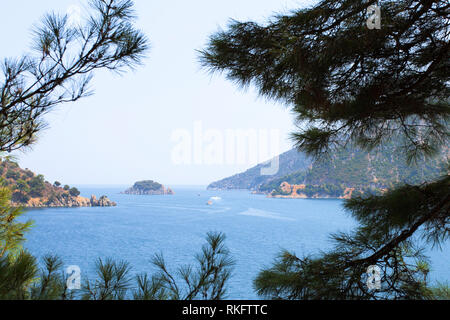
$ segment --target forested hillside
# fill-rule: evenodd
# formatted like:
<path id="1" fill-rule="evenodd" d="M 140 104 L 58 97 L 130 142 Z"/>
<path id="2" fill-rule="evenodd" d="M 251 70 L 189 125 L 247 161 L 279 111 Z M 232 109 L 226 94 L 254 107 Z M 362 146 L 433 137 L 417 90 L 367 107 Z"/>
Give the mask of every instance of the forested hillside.
<path id="1" fill-rule="evenodd" d="M 382 146 L 369 153 L 354 147 L 342 149 L 326 158 L 312 162 L 308 162 L 307 157 L 294 149 L 280 156 L 280 172 L 274 176 L 258 176 L 260 165 L 240 174 L 212 184 L 209 188 L 228 189 L 245 189 L 278 195 L 288 195 L 280 187 L 284 181 L 292 185 L 304 185 L 303 189 L 297 191 L 308 197 L 343 197 L 346 190 L 350 188 L 363 192 L 369 191 L 376 192 L 392 188 L 396 185 L 407 184 L 415 185 L 431 179 L 435 179 L 448 173 L 449 150 L 445 149 L 440 156 L 430 160 L 422 159 L 408 165 L 406 157 L 403 153 L 398 152 L 399 142 L 395 141 Z M 285 163 L 291 163 L 290 167 L 285 167 Z"/>
<path id="2" fill-rule="evenodd" d="M 6 187 L 11 190 L 12 196 L 11 200 L 14 206 L 33 207 L 75 207 L 98 206 L 115 206 L 116 204 L 110 201 L 107 197 L 103 196 L 98 199 L 94 196 L 89 199 L 80 196 L 80 192 L 77 188 L 66 185 L 62 186 L 61 182 L 55 181 L 53 184 L 45 180 L 44 176 L 39 174 L 34 173 L 28 169 L 22 169 L 16 162 L 6 159 L 0 160 L 0 180 L 1 186 Z"/>
<path id="3" fill-rule="evenodd" d="M 269 176 L 261 174 L 261 169 L 269 165 L 260 164 L 244 172 L 224 179 L 210 184 L 207 189 L 242 189 L 257 190 L 262 185 L 268 183 L 273 180 L 300 170 L 304 170 L 311 165 L 311 159 L 294 149 L 291 150 L 280 155 L 279 160 L 279 170 L 276 175 Z"/>

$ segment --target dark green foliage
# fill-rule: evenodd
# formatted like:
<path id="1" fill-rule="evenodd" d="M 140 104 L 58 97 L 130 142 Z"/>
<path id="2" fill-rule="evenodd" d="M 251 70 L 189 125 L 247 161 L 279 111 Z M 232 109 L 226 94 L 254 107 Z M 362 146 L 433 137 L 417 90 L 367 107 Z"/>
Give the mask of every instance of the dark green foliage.
<path id="1" fill-rule="evenodd" d="M 259 186 L 258 191 L 269 192 L 278 189 L 282 181 L 291 184 L 304 184 L 312 191 L 305 194 L 317 194 L 321 196 L 343 196 L 346 188 L 355 188 L 357 192 L 370 193 L 406 184 L 419 184 L 436 179 L 447 172 L 448 160 L 448 153 L 442 152 L 438 157 L 431 159 L 419 159 L 413 164 L 408 165 L 405 154 L 395 152 L 399 142 L 394 140 L 376 148 L 369 153 L 356 148 L 346 148 L 338 150 L 331 155 L 313 162 L 311 167 L 272 180 L 268 183 Z"/>
<path id="2" fill-rule="evenodd" d="M 69 195 L 73 197 L 77 197 L 80 195 L 80 191 L 76 188 L 72 188 L 67 185 L 63 190 L 60 188 L 61 184 L 57 181 L 52 185 L 47 181 L 45 179 L 43 175 L 36 175 L 27 169 L 25 170 L 21 169 L 18 164 L 11 161 L 7 158 L 0 160 L 0 167 L 5 169 L 5 172 L 10 172 L 14 173 L 14 176 L 8 175 L 10 179 L 6 178 L 6 173 L 2 177 L 0 174 L 0 181 L 3 186 L 11 189 L 12 193 L 12 202 L 16 205 L 22 205 L 26 206 L 30 205 L 29 200 L 32 198 L 36 198 L 34 204 L 52 206 L 61 203 L 61 199 L 63 196 L 66 200 Z"/>
<path id="3" fill-rule="evenodd" d="M 35 174 L 31 171 L 27 169 L 26 168 L 25 174 L 26 174 L 28 178 L 32 178 L 34 175 Z"/>
<path id="4" fill-rule="evenodd" d="M 19 169 L 19 164 L 17 162 L 13 161 L 14 157 L 5 157 L 5 159 L 7 163 L 5 163 L 5 166 L 7 166 L 11 169 L 14 170 Z"/>
<path id="5" fill-rule="evenodd" d="M 431 288 L 431 291 L 430 298 L 434 300 L 450 300 L 450 287 L 448 284 L 438 283 L 436 287 Z"/>
<path id="6" fill-rule="evenodd" d="M 136 286 L 133 282 L 133 278 L 130 274 L 131 269 L 128 263 L 123 261 L 119 262 L 109 259 L 105 261 L 99 259 L 96 265 L 97 277 L 95 281 L 86 280 L 81 291 L 81 298 L 89 300 L 120 300 L 124 299 L 147 300 L 196 300 L 200 299 L 211 300 L 223 299 L 226 295 L 227 283 L 231 274 L 232 267 L 234 263 L 230 257 L 229 251 L 224 244 L 225 236 L 220 233 L 207 233 L 207 243 L 203 247 L 201 253 L 196 256 L 198 267 L 188 266 L 179 267 L 177 273 L 173 274 L 169 271 L 162 254 L 155 255 L 151 262 L 159 270 L 151 276 L 140 274 L 135 276 Z"/>
<path id="7" fill-rule="evenodd" d="M 29 192 L 30 194 L 31 189 L 27 182 L 25 180 L 19 179 L 16 184 L 17 191 L 13 193 L 12 198 L 11 200 L 16 203 L 23 203 L 23 204 L 27 203 L 30 199 Z"/>
<path id="8" fill-rule="evenodd" d="M 438 181 L 420 186 L 411 186 L 407 185 L 399 188 L 388 191 L 384 196 L 367 196 L 357 197 L 347 201 L 344 206 L 363 225 L 371 226 L 371 236 L 378 236 L 387 232 L 393 232 L 399 235 L 403 231 L 409 230 L 410 235 L 407 237 L 403 234 L 406 240 L 408 238 L 421 227 L 424 228 L 423 233 L 423 237 L 433 245 L 438 245 L 442 242 L 448 240 L 450 235 L 450 230 L 448 226 L 450 222 L 450 176 L 446 176 Z"/>
<path id="9" fill-rule="evenodd" d="M 44 268 L 41 270 L 36 282 L 31 287 L 29 291 L 29 299 L 34 300 L 69 300 L 74 298 L 74 294 L 68 290 L 66 278 L 62 270 L 63 262 L 58 256 L 46 255 L 43 259 Z"/>
<path id="10" fill-rule="evenodd" d="M 159 183 L 155 182 L 151 180 L 148 180 L 144 181 L 136 182 L 133 187 L 133 188 L 144 191 L 153 191 L 160 190 L 162 187 L 163 186 Z"/>
<path id="11" fill-rule="evenodd" d="M 225 239 L 225 235 L 220 233 L 208 233 L 207 238 L 207 244 L 203 246 L 202 252 L 196 255 L 197 265 L 197 269 L 190 265 L 181 266 L 175 276 L 169 272 L 162 254 L 156 255 L 153 260 L 153 264 L 159 268 L 156 278 L 152 280 L 162 284 L 164 291 L 160 294 L 167 295 L 169 299 L 180 300 L 220 300 L 226 298 L 226 285 L 230 277 L 234 262 L 230 256 L 230 252 L 226 247 L 224 243 Z"/>
<path id="12" fill-rule="evenodd" d="M 337 185 L 321 185 L 319 186 L 307 185 L 304 190 L 297 190 L 297 193 L 301 194 L 302 193 L 309 197 L 319 196 L 340 197 L 344 195 L 345 187 Z"/>
<path id="13" fill-rule="evenodd" d="M 35 197 L 42 197 L 45 189 L 45 181 L 44 176 L 40 175 L 37 176 L 33 177 L 28 184 L 29 184 L 30 190 L 30 196 Z"/>
<path id="14" fill-rule="evenodd" d="M 30 196 L 21 192 L 14 192 L 12 195 L 11 201 L 15 203 L 24 204 L 28 203 L 28 202 L 31 198 Z"/>
<path id="15" fill-rule="evenodd" d="M 30 187 L 27 182 L 21 179 L 17 181 L 16 186 L 17 184 L 17 189 L 21 191 L 21 192 L 28 193 L 30 191 Z"/>
<path id="16" fill-rule="evenodd" d="M 11 179 L 16 180 L 20 178 L 20 173 L 16 171 L 9 170 L 6 174 L 6 178 L 9 179 Z"/>
<path id="17" fill-rule="evenodd" d="M 55 181 L 54 184 L 55 187 L 60 187 L 61 185 L 62 184 L 58 181 Z"/>
<path id="18" fill-rule="evenodd" d="M 284 191 L 281 187 L 277 187 L 279 188 L 274 189 L 270 194 L 274 196 L 277 195 L 287 196 L 291 195 L 291 192 L 288 192 Z"/>
<path id="19" fill-rule="evenodd" d="M 4 257 L 8 253 L 15 254 L 21 247 L 22 242 L 25 240 L 24 235 L 30 228 L 32 224 L 32 221 L 22 222 L 17 222 L 16 219 L 24 213 L 20 208 L 15 208 L 11 207 L 10 199 L 11 197 L 11 191 L 7 188 L 0 188 L 0 258 Z"/>
<path id="20" fill-rule="evenodd" d="M 0 300 L 23 300 L 29 298 L 30 296 L 28 289 L 37 276 L 38 270 L 36 263 L 36 259 L 30 254 L 21 250 L 18 255 L 15 257 L 9 255 L 5 256 L 0 256 Z"/>
<path id="21" fill-rule="evenodd" d="M 420 255 L 420 251 L 408 252 L 412 249 L 404 245 L 394 251 L 385 259 L 376 264 L 381 268 L 381 280 L 382 286 L 380 290 L 369 290 L 367 284 L 367 273 L 368 264 L 362 265 L 348 266 L 348 261 L 355 255 L 344 250 L 337 249 L 331 253 L 310 257 L 299 258 L 294 254 L 287 252 L 283 253 L 275 262 L 272 267 L 261 272 L 255 280 L 254 284 L 258 294 L 269 299 L 310 300 L 349 300 L 372 299 L 376 300 L 395 299 L 427 299 L 430 293 L 427 287 L 428 283 L 425 276 L 430 270 L 422 270 L 419 266 L 426 263 L 424 257 Z M 338 246 L 345 245 L 338 242 Z"/>
<path id="22" fill-rule="evenodd" d="M 232 21 L 227 30 L 218 32 L 212 36 L 206 49 L 201 52 L 201 63 L 212 72 L 225 72 L 228 78 L 242 86 L 255 85 L 262 96 L 282 101 L 291 106 L 297 117 L 300 131 L 293 135 L 298 147 L 310 154 L 317 155 L 348 143 L 354 143 L 368 149 L 387 141 L 393 135 L 402 133 L 404 142 L 402 148 L 410 160 L 421 154 L 434 155 L 441 146 L 448 145 L 449 135 L 447 123 L 450 114 L 449 101 L 450 50 L 448 38 L 448 23 L 449 3 L 443 0 L 425 1 L 378 1 L 382 11 L 382 29 L 370 30 L 366 27 L 367 7 L 377 1 L 339 0 L 335 1 L 322 1 L 312 8 L 296 10 L 287 15 L 278 15 L 265 25 L 249 22 Z"/>
<path id="23" fill-rule="evenodd" d="M 47 203 L 46 201 L 46 205 L 51 205 L 53 203 L 57 200 L 57 198 L 56 194 L 52 193 L 48 198 Z"/>
<path id="24" fill-rule="evenodd" d="M 62 103 L 75 101 L 92 93 L 89 89 L 89 84 L 96 70 L 107 69 L 119 72 L 140 64 L 148 47 L 148 40 L 134 25 L 135 18 L 132 0 L 90 0 L 91 10 L 83 26 L 69 26 L 67 15 L 48 14 L 34 30 L 33 53 L 17 59 L 7 59 L 2 63 L 0 79 L 0 151 L 10 152 L 30 145 L 35 141 L 36 133 L 42 130 L 45 126 L 43 115 Z"/>
<path id="25" fill-rule="evenodd" d="M 0 188 L 0 300 L 7 299 L 22 299 L 27 297 L 27 286 L 29 286 L 36 275 L 37 269 L 34 257 L 20 249 L 25 238 L 24 235 L 31 227 L 33 221 L 22 222 L 18 222 L 17 218 L 23 214 L 21 208 L 12 208 L 10 203 L 11 191 L 6 188 Z"/>
<path id="26" fill-rule="evenodd" d="M 306 184 L 308 188 L 321 188 L 318 196 L 342 196 L 346 188 L 356 188 L 355 192 L 370 192 L 374 190 L 379 193 L 382 189 L 388 189 L 397 185 L 410 184 L 420 184 L 426 181 L 431 181 L 446 173 L 449 156 L 447 151 L 443 150 L 436 158 L 430 159 L 421 158 L 412 164 L 408 165 L 406 155 L 395 151 L 401 146 L 401 139 L 398 138 L 375 148 L 370 153 L 356 147 L 350 146 L 336 151 L 328 156 L 314 161 L 308 158 L 306 154 L 294 149 L 279 156 L 280 171 L 272 176 L 261 176 L 261 164 L 244 172 L 211 184 L 207 187 L 213 189 L 249 189 L 262 192 L 269 193 L 273 190 L 278 190 L 281 183 L 286 182 L 297 185 Z M 342 193 L 328 192 L 321 186 L 326 185 L 328 190 L 338 188 Z"/>
<path id="27" fill-rule="evenodd" d="M 104 263 L 103 259 L 99 259 L 96 264 L 97 276 L 97 280 L 91 283 L 88 279 L 83 286 L 83 290 L 82 299 L 87 300 L 124 300 L 126 293 L 131 287 L 131 278 L 129 274 L 130 270 L 129 264 L 126 261 L 116 262 L 111 259 L 107 259 Z"/>
<path id="28" fill-rule="evenodd" d="M 25 251 L 21 251 L 17 256 L 9 256 L 0 258 L 0 300 L 68 300 L 74 298 L 74 293 L 68 291 L 66 280 L 62 270 L 62 261 L 57 257 L 48 255 L 43 258 L 44 269 L 39 269 L 35 258 L 29 253 Z"/>
<path id="29" fill-rule="evenodd" d="M 427 277 L 429 268 L 420 248 L 415 247 L 412 236 L 417 233 L 432 245 L 438 245 L 449 238 L 450 234 L 448 227 L 450 206 L 449 176 L 438 181 L 421 187 L 407 186 L 391 191 L 382 196 L 367 196 L 363 198 L 354 198 L 346 202 L 345 207 L 359 223 L 359 227 L 351 234 L 340 233 L 332 236 L 336 246 L 330 253 L 323 253 L 316 256 L 300 258 L 288 252 L 283 253 L 271 268 L 261 272 L 255 281 L 255 286 L 259 294 L 269 298 L 284 299 L 425 299 L 432 298 Z M 374 291 L 367 288 L 367 267 L 377 265 L 382 270 L 381 289 Z"/>
<path id="30" fill-rule="evenodd" d="M 376 1 L 339 0 L 335 1 L 322 1 L 310 8 L 296 10 L 286 15 L 278 15 L 265 25 L 249 22 L 232 21 L 227 30 L 218 32 L 212 36 L 206 49 L 201 52 L 201 63 L 213 72 L 224 72 L 228 78 L 242 86 L 255 85 L 261 96 L 275 99 L 289 105 L 297 117 L 299 131 L 292 135 L 298 149 L 319 159 L 342 152 L 344 148 L 357 146 L 368 152 L 378 146 L 388 147 L 391 139 L 400 139 L 400 145 L 390 152 L 392 156 L 402 153 L 408 164 L 419 161 L 419 166 L 408 171 L 411 185 L 400 186 L 388 183 L 389 191 L 383 195 L 364 193 L 346 202 L 345 207 L 361 225 L 352 233 L 334 235 L 335 249 L 315 256 L 300 258 L 288 253 L 282 254 L 272 267 L 262 271 L 255 281 L 255 289 L 262 296 L 279 299 L 431 299 L 445 294 L 445 290 L 430 289 L 427 277 L 429 269 L 420 249 L 415 246 L 417 236 L 422 236 L 427 244 L 436 245 L 449 239 L 450 203 L 449 168 L 434 164 L 429 167 L 420 162 L 424 156 L 431 157 L 441 153 L 448 155 L 450 104 L 450 45 L 448 36 L 450 3 L 440 0 Z M 351 167 L 346 170 L 326 171 L 331 166 L 315 171 L 321 174 L 310 179 L 317 179 L 326 173 L 339 183 L 349 182 L 338 174 L 343 171 L 348 178 L 361 181 L 367 174 L 362 166 Z M 368 6 L 377 3 L 382 7 L 382 25 L 380 30 L 369 30 L 366 26 Z M 378 266 L 381 270 L 381 290 L 371 291 L 365 283 L 366 271 L 369 266 Z M 373 163 L 388 175 L 396 175 L 391 162 Z M 424 176 L 426 170 L 434 171 L 444 169 L 442 178 Z M 359 163 L 364 163 L 363 155 L 355 155 Z M 308 172 L 297 178 L 307 179 Z"/>
<path id="31" fill-rule="evenodd" d="M 76 188 L 74 187 L 69 190 L 69 194 L 72 196 L 77 197 L 80 195 L 80 191 Z"/>
<path id="32" fill-rule="evenodd" d="M 137 284 L 137 288 L 133 290 L 133 300 L 168 300 L 169 298 L 168 292 L 167 292 L 161 279 L 160 279 L 155 276 L 150 277 L 146 274 L 141 274 L 136 277 Z"/>

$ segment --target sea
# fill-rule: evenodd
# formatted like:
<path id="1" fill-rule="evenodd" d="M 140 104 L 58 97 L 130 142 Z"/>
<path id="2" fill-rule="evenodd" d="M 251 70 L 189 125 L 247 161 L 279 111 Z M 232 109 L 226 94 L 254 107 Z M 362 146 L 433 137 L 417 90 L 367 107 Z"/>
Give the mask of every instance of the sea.
<path id="1" fill-rule="evenodd" d="M 174 187 L 175 196 L 141 196 L 120 194 L 127 186 L 77 186 L 85 197 L 106 195 L 117 203 L 116 207 L 36 209 L 28 210 L 22 218 L 34 220 L 34 227 L 26 236 L 24 247 L 37 257 L 41 258 L 47 254 L 59 255 L 63 260 L 65 266 L 79 266 L 83 280 L 95 280 L 95 264 L 98 259 L 112 258 L 129 262 L 132 274 L 146 273 L 151 274 L 156 271 L 150 260 L 156 254 L 162 253 L 170 271 L 175 272 L 182 265 L 195 264 L 195 254 L 200 252 L 207 233 L 213 231 L 226 234 L 226 245 L 236 263 L 228 286 L 227 299 L 261 299 L 254 291 L 253 281 L 261 270 L 270 266 L 278 254 L 285 249 L 300 256 L 313 255 L 332 248 L 333 244 L 330 238 L 331 233 L 351 231 L 357 224 L 342 207 L 343 201 L 332 199 L 275 199 L 253 194 L 246 190 L 224 191 L 208 191 L 205 187 L 191 186 Z M 446 243 L 442 248 L 428 248 L 426 252 L 431 261 L 430 281 L 450 282 L 450 244 Z"/>

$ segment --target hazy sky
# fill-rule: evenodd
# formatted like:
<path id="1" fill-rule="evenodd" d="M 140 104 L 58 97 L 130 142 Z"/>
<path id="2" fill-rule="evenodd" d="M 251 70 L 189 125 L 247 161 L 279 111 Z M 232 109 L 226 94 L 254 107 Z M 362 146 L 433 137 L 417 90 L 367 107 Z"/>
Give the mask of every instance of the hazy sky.
<path id="1" fill-rule="evenodd" d="M 196 161 L 195 156 L 198 151 L 226 149 L 226 145 L 216 144 L 220 137 L 226 139 L 227 132 L 237 133 L 241 130 L 256 130 L 260 144 L 265 134 L 276 131 L 279 135 L 279 150 L 272 150 L 277 144 L 268 142 L 270 155 L 291 149 L 289 134 L 294 130 L 293 117 L 283 105 L 259 99 L 252 89 L 243 91 L 220 75 L 211 76 L 199 66 L 196 50 L 204 47 L 210 35 L 221 27 L 225 28 L 229 19 L 264 21 L 277 12 L 287 12 L 292 9 L 304 6 L 314 1 L 272 0 L 227 0 L 157 1 L 137 0 L 134 5 L 138 15 L 138 27 L 144 31 L 150 40 L 152 47 L 143 67 L 120 76 L 103 71 L 96 74 L 92 85 L 95 95 L 71 104 L 62 105 L 47 116 L 49 128 L 41 133 L 37 142 L 32 149 L 18 155 L 20 165 L 45 175 L 48 180 L 71 184 L 130 184 L 137 180 L 152 179 L 167 185 L 205 185 L 211 182 L 247 169 L 253 164 L 249 161 L 230 161 L 219 164 L 213 161 Z M 70 6 L 87 2 L 79 0 L 2 1 L 0 16 L 1 40 L 2 46 L 0 58 L 19 56 L 30 49 L 32 25 L 38 22 L 44 13 L 53 10 L 64 14 Z M 191 163 L 174 160 L 174 152 L 187 146 L 185 136 L 191 133 L 192 159 Z M 211 139 L 199 146 L 198 130 L 203 131 L 203 139 Z"/>

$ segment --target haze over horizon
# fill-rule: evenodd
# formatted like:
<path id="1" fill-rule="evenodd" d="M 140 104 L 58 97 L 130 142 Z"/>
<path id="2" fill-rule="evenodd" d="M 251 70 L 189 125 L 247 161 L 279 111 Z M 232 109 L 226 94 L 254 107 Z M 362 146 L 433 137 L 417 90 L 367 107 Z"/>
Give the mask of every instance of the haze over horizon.
<path id="1" fill-rule="evenodd" d="M 276 2 L 265 0 L 214 2 L 201 0 L 190 3 L 183 1 L 167 1 L 153 2 L 138 0 L 135 4 L 139 28 L 145 32 L 152 44 L 144 66 L 121 76 L 107 72 L 97 72 L 91 85 L 96 94 L 71 104 L 59 106 L 46 117 L 50 128 L 41 133 L 37 143 L 24 153 L 15 153 L 21 166 L 44 175 L 48 181 L 59 181 L 72 185 L 128 185 L 139 180 L 151 179 L 167 185 L 207 185 L 212 182 L 248 169 L 256 163 L 226 162 L 222 164 L 210 164 L 206 161 L 195 162 L 195 153 L 191 164 L 176 164 L 173 160 L 173 151 L 177 144 L 173 139 L 174 132 L 184 131 L 195 135 L 196 124 L 200 123 L 203 127 L 203 133 L 219 133 L 226 137 L 226 131 L 253 130 L 257 132 L 269 132 L 274 130 L 279 133 L 279 150 L 269 150 L 270 155 L 265 160 L 290 149 L 292 145 L 289 136 L 294 130 L 293 117 L 284 105 L 259 98 L 253 89 L 241 90 L 222 75 L 211 75 L 200 67 L 197 50 L 203 49 L 210 35 L 220 28 L 226 28 L 229 19 L 264 21 L 275 14 L 311 4 L 316 1 L 299 1 L 287 0 Z M 0 16 L 1 26 L 14 29 L 14 33 L 2 33 L 2 42 L 8 44 L 2 51 L 2 58 L 19 56 L 30 51 L 32 28 L 46 12 L 66 13 L 71 6 L 87 3 L 83 1 L 64 0 L 58 1 L 45 0 L 37 2 L 19 0 L 4 3 Z"/>

